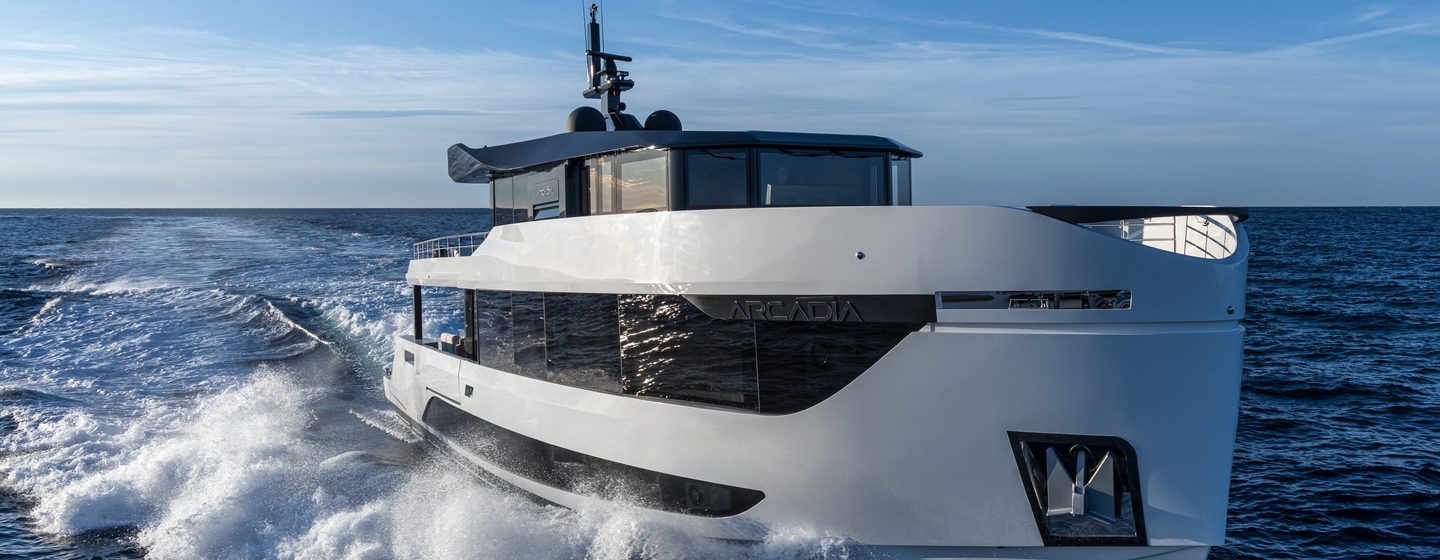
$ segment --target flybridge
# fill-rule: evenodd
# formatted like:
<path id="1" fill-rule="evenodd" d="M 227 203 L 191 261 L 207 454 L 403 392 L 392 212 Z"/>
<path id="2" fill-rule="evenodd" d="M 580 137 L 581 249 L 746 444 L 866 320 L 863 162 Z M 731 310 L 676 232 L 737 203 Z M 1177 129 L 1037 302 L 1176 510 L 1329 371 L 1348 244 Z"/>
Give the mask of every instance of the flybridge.
<path id="1" fill-rule="evenodd" d="M 449 175 L 455 182 L 492 184 L 493 225 L 591 215 L 706 209 L 814 206 L 882 206 L 910 204 L 910 161 L 923 154 L 893 140 L 876 136 L 748 131 L 684 131 L 677 115 L 663 109 L 650 114 L 643 123 L 627 112 L 620 96 L 636 84 L 617 64 L 632 58 L 602 51 L 601 28 L 592 4 L 587 29 L 587 86 L 582 96 L 600 100 L 603 111 L 583 106 L 569 113 L 565 133 L 527 141 L 477 148 L 455 143 L 448 151 Z"/>

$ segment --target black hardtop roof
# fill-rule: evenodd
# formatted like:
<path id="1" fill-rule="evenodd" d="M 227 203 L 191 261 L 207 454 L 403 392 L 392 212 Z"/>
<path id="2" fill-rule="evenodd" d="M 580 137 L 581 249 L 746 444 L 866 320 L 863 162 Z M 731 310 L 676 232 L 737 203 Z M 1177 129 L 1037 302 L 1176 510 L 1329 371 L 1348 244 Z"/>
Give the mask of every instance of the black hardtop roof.
<path id="1" fill-rule="evenodd" d="M 747 146 L 883 151 L 919 158 L 922 153 L 891 139 L 875 136 L 757 131 L 699 131 L 624 130 L 620 131 L 571 132 L 503 145 L 471 148 L 463 144 L 456 144 L 449 149 L 449 174 L 456 183 L 487 183 L 492 176 L 581 157 L 642 148 L 694 148 Z"/>

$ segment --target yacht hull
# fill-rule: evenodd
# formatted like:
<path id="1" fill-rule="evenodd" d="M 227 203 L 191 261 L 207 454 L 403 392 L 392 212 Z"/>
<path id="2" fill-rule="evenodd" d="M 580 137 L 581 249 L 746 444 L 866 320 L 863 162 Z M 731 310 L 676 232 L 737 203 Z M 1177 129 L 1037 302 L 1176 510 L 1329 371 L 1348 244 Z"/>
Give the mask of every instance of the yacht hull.
<path id="1" fill-rule="evenodd" d="M 834 293 L 900 293 L 927 290 L 936 295 L 937 314 L 841 389 L 813 406 L 789 414 L 767 414 L 590 390 L 487 367 L 410 336 L 396 337 L 394 365 L 384 384 L 387 398 L 418 427 L 498 478 L 546 500 L 572 508 L 627 507 L 650 521 L 713 538 L 758 541 L 777 531 L 794 530 L 841 536 L 904 557 L 971 558 L 1202 558 L 1223 540 L 1240 386 L 1245 240 L 1228 259 L 1208 260 L 1172 254 L 1013 209 L 895 209 L 911 216 L 895 223 L 900 237 L 915 240 L 914 231 L 949 223 L 957 242 L 897 250 L 884 269 L 868 277 L 836 276 Z M 436 430 L 426 419 L 437 402 L 511 433 L 571 452 L 652 472 L 763 492 L 763 498 L 739 514 L 715 517 L 667 511 L 579 492 L 518 473 Z M 1045 521 L 1058 499 L 1040 496 L 1019 446 L 1027 435 L 1122 442 L 1140 531 L 1132 542 L 1069 540 L 1046 534 Z M 594 242 L 577 243 L 550 269 L 534 266 L 539 248 L 562 252 L 567 237 L 560 223 L 545 237 L 535 223 L 504 227 L 470 257 L 414 261 L 411 282 L 481 289 L 574 290 L 582 281 L 564 269 L 585 270 Z M 728 294 L 744 283 L 729 271 L 744 269 L 757 289 L 797 285 L 800 270 L 775 259 L 767 269 L 716 257 L 717 248 L 680 246 L 673 251 L 632 258 L 627 264 L 644 276 L 628 280 L 615 273 L 595 280 L 597 286 L 645 291 L 682 287 Z M 1135 289 L 1135 309 L 948 309 L 938 296 L 943 289 L 1001 290 L 1008 289 Z M 825 229 L 847 219 L 812 208 L 764 218 L 811 228 L 804 239 L 746 231 L 703 238 L 766 244 L 742 250 L 828 253 L 856 246 L 890 248 L 888 242 Z M 660 264 L 692 251 L 710 258 L 711 285 L 699 277 L 671 282 L 652 274 Z M 984 272 L 1008 251 L 994 246 L 994 228 L 1014 232 L 1029 248 L 1027 264 Z M 647 218 L 657 227 L 695 227 L 686 216 L 619 216 L 610 231 L 631 230 Z M 882 285 L 889 277 L 902 278 L 903 290 Z M 852 264 L 824 261 L 809 272 Z M 495 281 L 466 285 L 470 275 Z"/>

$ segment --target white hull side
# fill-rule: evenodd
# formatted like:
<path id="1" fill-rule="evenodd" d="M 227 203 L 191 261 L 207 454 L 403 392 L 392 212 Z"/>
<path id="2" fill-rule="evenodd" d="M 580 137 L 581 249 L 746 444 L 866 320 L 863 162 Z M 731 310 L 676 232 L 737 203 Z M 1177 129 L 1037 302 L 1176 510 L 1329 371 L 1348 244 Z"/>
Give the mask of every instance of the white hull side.
<path id="1" fill-rule="evenodd" d="M 943 327 L 914 334 L 853 383 L 815 407 L 790 415 L 770 416 L 704 408 L 598 393 L 500 372 L 401 340 L 398 345 L 417 354 L 417 370 L 398 362 L 386 393 L 408 414 L 418 419 L 428 398 L 442 393 L 468 412 L 511 431 L 575 451 L 655 471 L 764 491 L 767 498 L 742 515 L 720 520 L 657 512 L 650 515 L 720 538 L 758 539 L 771 529 L 797 526 L 844 535 L 870 545 L 1031 547 L 1042 545 L 1006 434 L 1010 430 L 1120 436 L 1133 446 L 1140 460 L 1146 523 L 1151 545 L 1200 546 L 1222 543 L 1239 384 L 1239 328 L 1232 325 L 1203 325 L 1188 332 L 1158 332 L 1102 327 L 1033 332 L 1029 329 Z M 574 506 L 584 498 L 498 472 L 501 476 L 551 501 Z M 454 390 L 464 384 L 475 388 L 470 398 Z"/>

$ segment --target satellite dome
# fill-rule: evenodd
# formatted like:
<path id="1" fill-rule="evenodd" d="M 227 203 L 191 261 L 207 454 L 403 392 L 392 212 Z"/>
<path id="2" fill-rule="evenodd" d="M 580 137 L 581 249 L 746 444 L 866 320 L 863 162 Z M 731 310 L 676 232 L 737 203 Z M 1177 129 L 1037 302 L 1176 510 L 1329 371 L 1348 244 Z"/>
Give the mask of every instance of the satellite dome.
<path id="1" fill-rule="evenodd" d="M 669 130 L 678 131 L 682 130 L 681 122 L 678 116 L 667 110 L 657 110 L 649 115 L 644 124 L 644 130 Z"/>
<path id="2" fill-rule="evenodd" d="M 572 111 L 568 116 L 566 128 L 567 132 L 607 131 L 606 119 L 604 115 L 597 109 L 587 106 L 582 106 Z"/>

